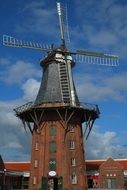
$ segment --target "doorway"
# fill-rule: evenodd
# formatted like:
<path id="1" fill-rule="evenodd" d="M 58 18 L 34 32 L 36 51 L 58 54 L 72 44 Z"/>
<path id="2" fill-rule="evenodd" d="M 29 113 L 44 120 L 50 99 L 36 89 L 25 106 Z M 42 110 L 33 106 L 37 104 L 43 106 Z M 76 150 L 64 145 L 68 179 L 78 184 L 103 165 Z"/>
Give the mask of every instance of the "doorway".
<path id="1" fill-rule="evenodd" d="M 48 178 L 48 190 L 58 190 L 58 178 Z"/>

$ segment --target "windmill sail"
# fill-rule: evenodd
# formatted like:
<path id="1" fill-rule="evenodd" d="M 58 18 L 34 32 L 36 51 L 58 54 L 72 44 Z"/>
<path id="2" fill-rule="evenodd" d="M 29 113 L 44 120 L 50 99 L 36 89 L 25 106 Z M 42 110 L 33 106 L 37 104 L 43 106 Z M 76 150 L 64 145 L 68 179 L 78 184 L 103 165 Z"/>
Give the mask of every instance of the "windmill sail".
<path id="1" fill-rule="evenodd" d="M 22 40 L 17 39 L 13 37 L 7 35 L 3 35 L 3 45 L 8 46 L 19 48 L 28 48 L 37 50 L 46 51 L 50 51 L 52 50 L 52 46 L 51 45 L 47 45 L 39 43 L 30 42 Z"/>
<path id="2" fill-rule="evenodd" d="M 100 65 L 111 66 L 117 66 L 119 65 L 118 56 L 114 55 L 107 54 L 94 52 L 88 51 L 78 50 L 75 52 L 63 52 L 68 55 L 72 55 L 74 59 L 75 62 L 80 63 L 84 63 Z M 13 37 L 7 35 L 3 35 L 3 45 L 8 46 L 19 48 L 27 48 L 36 50 L 49 52 L 53 51 L 55 52 L 59 52 L 59 50 L 57 49 L 53 49 L 52 45 L 48 45 L 39 43 L 30 42 L 22 40 L 17 39 Z M 63 45 L 65 45 L 64 32 L 64 31 L 61 27 L 61 38 L 63 42 L 62 46 Z M 64 26 L 63 24 L 62 27 Z"/>
<path id="3" fill-rule="evenodd" d="M 118 66 L 119 64 L 118 56 L 110 54 L 108 54 L 93 52 L 89 51 L 78 50 L 74 53 L 75 52 L 71 52 L 72 56 L 73 55 L 74 60 L 78 63 L 83 63 L 94 64 L 98 65 L 113 66 Z"/>
<path id="4" fill-rule="evenodd" d="M 62 42 L 63 43 L 61 44 L 65 46 L 65 39 L 66 39 L 70 42 L 69 30 L 68 23 L 68 19 L 67 6 L 65 7 L 62 6 L 60 2 L 57 2 L 57 9 L 59 21 L 60 30 L 60 34 Z"/>
<path id="5" fill-rule="evenodd" d="M 94 64 L 98 65 L 111 66 L 118 66 L 119 64 L 118 58 L 112 58 L 108 57 L 108 56 L 104 58 L 102 57 L 89 56 L 81 55 L 76 55 L 74 58 L 74 59 L 77 63 L 81 63 Z"/>

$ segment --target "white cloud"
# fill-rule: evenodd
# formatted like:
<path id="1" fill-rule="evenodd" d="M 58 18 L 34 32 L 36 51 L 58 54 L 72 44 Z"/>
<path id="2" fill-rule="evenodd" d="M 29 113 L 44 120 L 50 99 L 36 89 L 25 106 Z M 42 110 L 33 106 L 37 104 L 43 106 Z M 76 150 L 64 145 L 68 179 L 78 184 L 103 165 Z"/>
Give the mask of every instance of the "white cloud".
<path id="1" fill-rule="evenodd" d="M 107 15 L 110 21 L 110 25 L 115 31 L 116 29 L 117 34 L 121 37 L 127 38 L 126 37 L 127 26 L 126 28 L 127 22 L 126 18 L 127 16 L 127 5 L 125 4 L 113 4 L 107 11 Z"/>
<path id="2" fill-rule="evenodd" d="M 4 160 L 17 161 L 17 160 L 21 161 L 21 160 L 25 161 L 25 159 L 28 160 L 30 159 L 31 143 L 31 135 L 28 129 L 27 130 L 27 134 L 25 131 L 22 123 L 15 115 L 15 111 L 14 113 L 13 109 L 24 104 L 24 100 L 23 97 L 21 98 L 16 100 L 8 101 L 0 101 L 0 128 L 1 132 L 0 145 L 0 150 L 1 154 L 4 159 Z"/>
<path id="3" fill-rule="evenodd" d="M 22 88 L 24 92 L 23 100 L 24 99 L 26 101 L 30 101 L 35 100 L 36 97 L 40 86 L 40 82 L 39 82 L 36 80 L 31 78 L 29 79 L 23 84 Z"/>
<path id="4" fill-rule="evenodd" d="M 11 149 L 19 149 L 19 150 L 23 149 L 23 147 L 20 143 L 18 137 L 17 135 L 16 137 L 16 135 L 12 133 L 13 134 L 9 134 L 9 137 L 7 143 L 2 147 L 4 148 L 8 149 L 6 148 Z"/>
<path id="5" fill-rule="evenodd" d="M 27 16 L 26 15 L 26 19 L 23 19 L 21 23 L 20 21 L 20 25 L 18 24 L 16 25 L 15 30 L 20 33 L 33 33 L 33 34 L 37 33 L 41 33 L 41 35 L 51 36 L 56 37 L 57 31 L 57 26 L 56 22 L 57 18 L 56 9 L 51 7 L 49 8 L 46 3 L 42 2 L 36 2 L 32 1 L 31 3 L 27 3 L 21 12 L 23 11 Z"/>
<path id="6" fill-rule="evenodd" d="M 94 127 L 93 127 L 92 131 L 85 145 L 86 151 L 86 159 L 106 159 L 110 157 L 116 158 L 124 156 L 124 157 L 127 156 L 126 151 L 126 147 L 125 147 L 121 144 L 124 143 L 122 138 L 120 143 L 117 136 L 115 132 L 113 131 L 108 131 L 103 133 L 99 132 L 98 128 Z"/>
<path id="7" fill-rule="evenodd" d="M 17 160 L 21 161 L 21 160 L 25 161 L 25 159 L 30 159 L 31 143 L 31 135 L 28 129 L 26 134 L 22 123 L 15 115 L 15 111 L 14 113 L 13 109 L 20 105 L 24 104 L 24 102 L 23 98 L 21 98 L 13 101 L 0 101 L 0 128 L 1 132 L 0 145 L 0 151 L 2 156 L 4 160 L 16 161 Z"/>
<path id="8" fill-rule="evenodd" d="M 16 63 L 11 64 L 10 65 L 11 61 L 12 60 L 6 59 L 7 60 L 2 60 L 6 63 L 10 63 L 8 64 L 4 67 L 2 71 L 0 71 L 0 80 L 8 84 L 16 84 L 20 83 L 26 79 L 31 77 L 33 76 L 35 77 L 40 75 L 40 71 L 37 70 L 34 66 L 34 65 L 28 62 L 26 62 L 21 60 L 14 62 Z"/>
<path id="9" fill-rule="evenodd" d="M 100 46 L 104 47 L 104 46 L 106 47 L 111 46 L 115 46 L 113 45 L 118 43 L 118 37 L 111 32 L 113 31 L 107 30 L 106 29 L 104 30 L 94 32 L 94 36 L 90 31 L 88 31 L 88 35 L 87 35 L 89 39 L 89 43 L 92 45 L 100 47 Z"/>
<path id="10" fill-rule="evenodd" d="M 111 88 L 113 88 L 120 91 L 126 91 L 127 87 L 127 83 L 125 82 L 127 79 L 127 72 L 125 71 L 124 70 L 121 74 L 117 74 L 113 76 L 110 78 L 105 79 L 105 84 L 109 84 L 107 85 Z"/>
<path id="11" fill-rule="evenodd" d="M 125 101 L 126 101 L 127 97 L 126 88 L 127 90 L 127 85 L 125 82 L 127 79 L 127 73 L 125 72 L 123 72 L 121 73 L 106 77 L 103 73 L 99 75 L 99 73 L 97 74 L 96 72 L 96 76 L 94 75 L 83 73 L 85 74 L 76 74 L 76 83 L 77 91 L 82 102 L 84 100 L 89 102 L 91 99 L 92 97 L 92 101 L 98 101 L 113 100 L 118 102 Z M 96 77 L 96 81 L 95 79 Z"/>
<path id="12" fill-rule="evenodd" d="M 0 60 L 0 65 L 5 67 L 5 66 L 10 64 L 11 63 L 9 59 L 7 58 L 1 57 Z"/>
<path id="13" fill-rule="evenodd" d="M 36 7 L 36 9 L 42 6 L 43 6 L 44 2 L 38 2 L 40 1 L 36 2 L 32 1 L 28 4 L 25 4 L 23 9 L 20 8 L 20 10 L 17 14 L 17 15 L 22 14 L 23 14 L 23 12 L 35 9 Z"/>
<path id="14" fill-rule="evenodd" d="M 14 112 L 12 108 L 16 107 L 15 106 L 13 103 L 7 104 L 7 102 L 0 102 L 0 104 L 2 107 L 0 106 L 0 128 L 1 132 L 0 145 L 0 151 L 4 160 L 10 160 L 12 161 L 17 160 L 18 157 L 22 157 L 24 155 L 25 155 L 24 159 L 22 158 L 24 160 L 27 156 L 27 158 L 30 157 L 30 144 L 31 142 L 30 133 L 26 134 L 22 124 L 20 120 L 16 117 Z M 15 154 L 10 156 L 12 157 L 9 157 L 9 154 L 13 152 Z M 17 102 L 18 104 L 18 101 Z M 5 105 L 7 106 L 4 106 Z"/>
<path id="15" fill-rule="evenodd" d="M 99 3 L 96 1 L 91 0 L 87 1 L 79 0 L 81 1 L 75 1 L 76 7 L 76 16 L 80 21 L 74 28 L 73 26 L 73 31 L 72 35 L 76 45 L 79 47 L 80 43 L 82 48 L 86 48 L 86 45 L 88 49 L 110 53 L 117 54 L 122 57 L 126 58 L 127 46 L 126 47 L 127 40 L 126 36 L 127 30 L 127 6 L 124 2 L 123 5 L 120 1 L 112 0 L 103 0 L 99 1 Z"/>
<path id="16" fill-rule="evenodd" d="M 24 160 L 26 158 L 30 158 L 30 152 L 31 148 L 30 146 L 31 142 L 30 133 L 28 129 L 28 134 L 26 134 L 21 121 L 15 116 L 15 111 L 14 113 L 13 109 L 21 105 L 28 101 L 34 100 L 37 94 L 39 86 L 40 85 L 38 81 L 29 77 L 36 77 L 40 76 L 40 71 L 39 71 L 30 63 L 22 61 L 17 61 L 13 65 L 11 59 L 6 58 L 6 59 L 1 58 L 0 60 L 2 67 L 3 65 L 3 70 L 0 71 L 0 76 L 1 82 L 6 82 L 7 85 L 19 84 L 19 87 L 22 92 L 23 95 L 18 99 L 4 101 L 0 101 L 0 127 L 1 131 L 0 146 L 0 150 L 2 155 L 4 159 L 9 160 L 15 160 L 19 159 L 19 161 L 21 156 L 23 160 Z M 13 155 L 9 152 L 14 152 L 14 157 Z M 8 155 L 10 154 L 10 158 L 6 155 Z M 24 155 L 24 159 L 23 159 L 23 155 Z"/>
<path id="17" fill-rule="evenodd" d="M 9 125 L 10 126 L 8 127 L 14 128 L 14 127 L 19 125 L 19 121 L 15 116 L 13 110 L 7 111 L 9 110 L 3 109 L 5 110 L 0 110 L 0 116 L 1 126 L 4 125 L 2 126 L 7 125 L 5 126 Z M 9 124 L 8 123 L 9 121 Z"/>

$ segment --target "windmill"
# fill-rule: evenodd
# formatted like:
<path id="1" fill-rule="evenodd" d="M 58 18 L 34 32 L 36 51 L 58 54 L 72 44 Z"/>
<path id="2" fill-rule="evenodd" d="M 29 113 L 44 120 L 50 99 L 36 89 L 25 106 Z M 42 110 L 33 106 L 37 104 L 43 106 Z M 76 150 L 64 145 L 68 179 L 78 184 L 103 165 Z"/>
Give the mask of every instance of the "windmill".
<path id="1" fill-rule="evenodd" d="M 55 49 L 54 46 L 45 45 L 40 43 L 29 42 L 11 37 L 7 35 L 3 35 L 3 44 L 6 46 L 10 46 L 18 48 L 28 48 L 46 52 L 47 56 L 41 60 L 40 64 L 43 69 L 43 75 L 39 91 L 36 98 L 35 102 L 29 102 L 15 109 L 16 116 L 20 118 L 26 130 L 27 126 L 32 134 L 32 148 L 31 171 L 29 187 L 30 190 L 39 189 L 44 189 L 42 190 L 50 189 L 59 190 L 63 188 L 79 190 L 79 189 L 87 187 L 87 183 L 85 169 L 84 148 L 83 141 L 84 135 L 87 139 L 95 121 L 99 116 L 100 113 L 97 105 L 87 104 L 88 103 L 81 104 L 78 98 L 72 75 L 71 70 L 75 65 L 75 61 L 73 61 L 73 55 L 80 61 L 87 63 L 95 63 L 100 65 L 113 66 L 118 66 L 118 57 L 114 55 L 80 50 L 73 52 L 68 50 L 66 47 L 65 32 L 66 34 L 63 11 L 61 3 L 57 2 L 57 7 L 61 38 L 61 45 Z M 82 130 L 82 123 L 85 123 L 85 131 Z M 66 15 L 66 21 L 67 19 L 67 13 Z"/>

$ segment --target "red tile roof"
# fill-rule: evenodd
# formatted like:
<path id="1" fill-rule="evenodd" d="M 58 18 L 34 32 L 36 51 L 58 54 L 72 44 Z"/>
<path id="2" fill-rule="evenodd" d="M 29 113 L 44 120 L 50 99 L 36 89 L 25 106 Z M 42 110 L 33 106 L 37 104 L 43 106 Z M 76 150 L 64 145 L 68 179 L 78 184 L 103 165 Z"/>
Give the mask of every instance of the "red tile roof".
<path id="1" fill-rule="evenodd" d="M 98 170 L 101 164 L 105 162 L 105 160 L 86 160 L 86 169 L 87 171 L 92 170 Z"/>
<path id="2" fill-rule="evenodd" d="M 7 170 L 20 171 L 30 171 L 30 167 L 31 163 L 29 162 L 5 162 L 4 165 L 5 163 L 5 167 Z M 86 167 L 87 171 L 92 170 L 99 170 L 100 165 L 106 161 L 107 160 L 86 160 Z M 116 159 L 114 160 L 118 162 L 123 166 L 124 170 L 127 170 L 127 159 Z"/>
<path id="3" fill-rule="evenodd" d="M 127 170 L 127 159 L 123 160 L 125 159 L 121 160 L 115 160 L 117 161 L 123 166 L 124 170 Z"/>
<path id="4" fill-rule="evenodd" d="M 20 171 L 30 171 L 30 167 L 31 163 L 29 162 L 6 162 L 4 163 L 5 165 L 5 169 L 7 170 Z"/>

